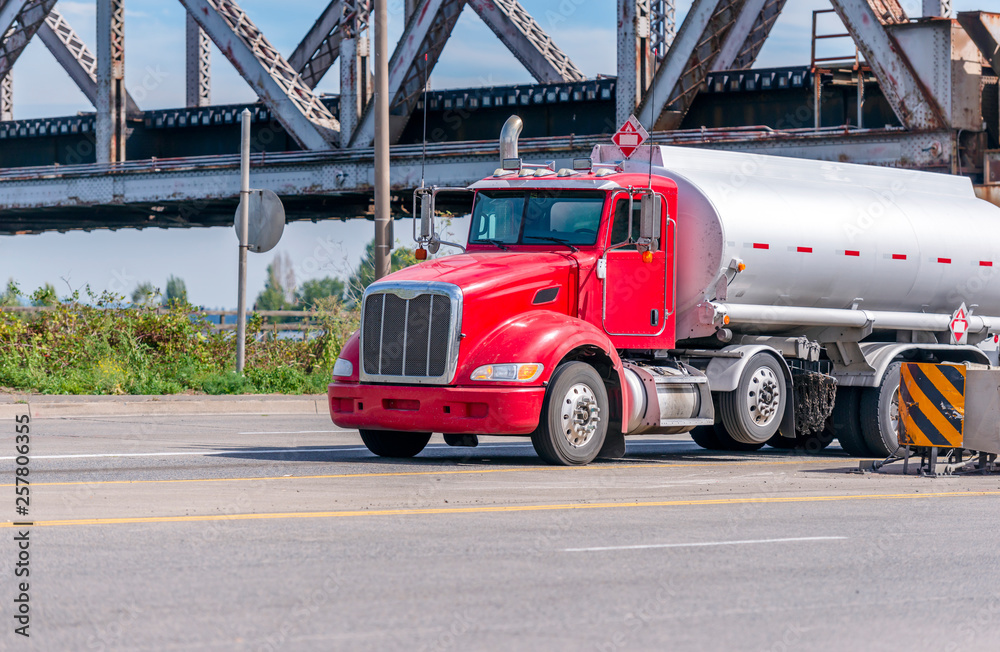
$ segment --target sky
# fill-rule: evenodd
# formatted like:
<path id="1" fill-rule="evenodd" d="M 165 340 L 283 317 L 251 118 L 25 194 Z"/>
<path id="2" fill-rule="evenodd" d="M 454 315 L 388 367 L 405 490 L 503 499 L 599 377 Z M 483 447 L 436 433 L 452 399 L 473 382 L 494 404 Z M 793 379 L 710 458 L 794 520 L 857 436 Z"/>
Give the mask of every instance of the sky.
<path id="1" fill-rule="evenodd" d="M 58 233 L 0 237 L 0 283 L 12 278 L 27 292 L 50 282 L 61 296 L 89 285 L 94 290 L 128 295 L 142 281 L 164 289 L 170 274 L 185 279 L 191 303 L 211 308 L 235 308 L 237 290 L 237 242 L 233 228 L 161 229 Z M 126 85 L 143 110 L 184 106 L 184 9 L 172 0 L 125 0 Z M 356 265 L 365 244 L 374 236 L 372 223 L 364 220 L 288 224 L 280 243 L 271 252 L 249 256 L 248 293 L 250 302 L 263 289 L 268 262 L 278 253 L 287 252 L 293 260 L 297 281 L 326 276 L 346 277 Z M 520 0 L 524 7 L 588 77 L 616 72 L 615 0 Z M 431 88 L 439 89 L 533 82 L 532 78 L 470 8 L 466 8 L 431 78 Z M 70 115 L 94 109 L 38 40 L 29 44 L 14 69 L 14 112 L 17 119 Z M 240 0 L 240 5 L 280 51 L 289 55 L 326 5 L 327 0 Z M 759 56 L 757 67 L 809 64 L 811 10 L 830 7 L 827 0 L 793 0 L 788 3 Z M 212 99 L 215 104 L 253 102 L 256 96 L 219 51 L 212 49 Z M 95 1 L 61 0 L 56 6 L 93 51 L 95 47 Z M 402 31 L 402 0 L 388 0 L 391 45 Z M 955 10 L 989 9 L 990 0 L 954 0 Z M 409 222 L 396 222 L 396 244 L 411 246 Z M 328 74 L 317 91 L 336 94 L 339 75 Z M 920 0 L 901 0 L 910 16 L 920 15 Z M 451 237 L 464 242 L 463 221 L 454 222 Z M 678 26 L 692 1 L 678 0 Z"/>

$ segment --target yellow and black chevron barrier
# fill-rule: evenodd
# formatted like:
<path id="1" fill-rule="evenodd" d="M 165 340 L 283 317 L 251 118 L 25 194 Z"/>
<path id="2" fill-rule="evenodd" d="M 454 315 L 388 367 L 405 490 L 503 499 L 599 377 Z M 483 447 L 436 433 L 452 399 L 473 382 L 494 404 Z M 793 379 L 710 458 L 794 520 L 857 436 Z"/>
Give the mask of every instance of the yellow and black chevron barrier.
<path id="1" fill-rule="evenodd" d="M 899 398 L 899 444 L 905 446 L 959 448 L 963 447 L 964 434 L 966 379 L 967 368 L 963 365 L 924 363 L 904 363 L 902 367 Z"/>

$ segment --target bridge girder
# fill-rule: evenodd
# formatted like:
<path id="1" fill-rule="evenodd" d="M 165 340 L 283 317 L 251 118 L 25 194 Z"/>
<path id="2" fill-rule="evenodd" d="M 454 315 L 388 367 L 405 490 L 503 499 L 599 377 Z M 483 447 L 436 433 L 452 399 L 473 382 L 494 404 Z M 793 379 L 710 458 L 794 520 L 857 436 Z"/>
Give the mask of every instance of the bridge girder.
<path id="1" fill-rule="evenodd" d="M 539 83 L 548 83 L 582 81 L 585 76 L 517 0 L 468 0 L 469 5 Z"/>
<path id="2" fill-rule="evenodd" d="M 695 0 L 672 45 L 658 69 L 638 108 L 638 118 L 645 125 L 659 130 L 678 128 L 697 94 L 704 85 L 707 74 L 714 70 L 730 69 L 738 62 L 745 67 L 751 65 L 784 5 L 784 0 Z"/>
<path id="3" fill-rule="evenodd" d="M 37 36 L 90 102 L 97 107 L 97 58 L 57 8 L 53 8 L 37 32 Z M 130 94 L 126 90 L 126 112 L 131 115 L 141 111 Z"/>
<path id="4" fill-rule="evenodd" d="M 1000 13 L 976 11 L 960 12 L 957 17 L 959 22 L 979 49 L 989 62 L 994 71 L 1000 71 Z"/>
<path id="5" fill-rule="evenodd" d="M 112 163 L 125 161 L 126 155 L 126 122 L 124 76 L 124 0 L 97 0 L 97 13 L 96 120 L 95 126 L 96 146 L 97 163 Z"/>
<path id="6" fill-rule="evenodd" d="M 368 12 L 368 0 L 356 0 L 349 2 L 342 0 L 332 0 L 327 6 L 290 56 L 287 61 L 301 75 L 304 82 L 311 88 L 315 88 L 339 57 L 342 34 L 342 25 L 345 15 L 345 5 L 363 6 L 365 18 Z"/>
<path id="7" fill-rule="evenodd" d="M 182 4 L 273 113 L 288 132 L 303 148 L 313 150 L 329 149 L 338 138 L 339 123 L 297 72 L 271 43 L 234 0 L 179 0 Z"/>
<path id="8" fill-rule="evenodd" d="M 186 15 L 186 106 L 191 107 L 207 106 L 211 104 L 211 41 L 207 34 L 190 14 Z"/>
<path id="9" fill-rule="evenodd" d="M 3 37 L 0 47 L 0 78 L 6 77 L 11 71 L 15 63 L 31 39 L 42 25 L 55 4 L 56 0 L 7 0 L 0 8 L 0 33 Z"/>
<path id="10" fill-rule="evenodd" d="M 879 82 L 886 99 L 905 128 L 913 130 L 928 130 L 946 128 L 949 122 L 939 101 L 921 80 L 899 43 L 876 13 L 870 0 L 831 0 L 834 9 L 848 30 Z"/>
<path id="11" fill-rule="evenodd" d="M 397 142 L 411 115 L 434 67 L 465 5 L 467 0 L 422 0 L 407 24 L 389 61 L 388 89 L 390 100 L 390 143 Z M 369 103 L 350 141 L 351 147 L 367 147 L 373 144 L 375 126 L 374 103 Z"/>

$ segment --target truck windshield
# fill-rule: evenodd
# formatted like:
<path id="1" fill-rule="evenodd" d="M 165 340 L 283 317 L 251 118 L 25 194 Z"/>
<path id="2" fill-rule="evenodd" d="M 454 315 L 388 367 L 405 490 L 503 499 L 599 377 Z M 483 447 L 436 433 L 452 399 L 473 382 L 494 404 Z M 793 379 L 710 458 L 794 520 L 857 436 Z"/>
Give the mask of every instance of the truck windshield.
<path id="1" fill-rule="evenodd" d="M 605 196 L 603 191 L 569 191 L 552 189 L 541 191 L 483 190 L 478 193 L 473 213 L 469 243 L 474 244 L 549 244 L 556 241 L 571 245 L 592 245 L 596 242 Z"/>

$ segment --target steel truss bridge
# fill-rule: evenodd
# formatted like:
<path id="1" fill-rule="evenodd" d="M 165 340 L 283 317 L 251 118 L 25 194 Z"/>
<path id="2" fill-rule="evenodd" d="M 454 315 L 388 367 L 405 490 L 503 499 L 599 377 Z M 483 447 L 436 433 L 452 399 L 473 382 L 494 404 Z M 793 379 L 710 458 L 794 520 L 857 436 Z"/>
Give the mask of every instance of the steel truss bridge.
<path id="1" fill-rule="evenodd" d="M 516 0 L 406 0 L 405 29 L 390 59 L 392 179 L 399 214 L 406 213 L 408 190 L 419 184 L 422 167 L 428 184 L 459 186 L 491 173 L 497 165 L 496 133 L 507 114 L 534 112 L 547 118 L 535 137 L 522 138 L 522 152 L 531 159 L 560 161 L 588 155 L 593 145 L 633 113 L 654 129 L 655 142 L 914 168 L 973 176 L 986 196 L 999 195 L 1000 163 L 992 166 L 1000 124 L 996 70 L 1000 70 L 1000 15 L 969 11 L 952 20 L 950 2 L 923 2 L 923 16 L 908 17 L 897 0 L 831 0 L 830 4 L 852 41 L 848 58 L 816 58 L 805 69 L 754 70 L 756 57 L 785 6 L 786 0 L 695 0 L 682 23 L 676 26 L 673 0 L 618 0 L 617 78 L 588 80 Z M 332 0 L 287 59 L 234 0 L 178 0 L 187 10 L 187 108 L 144 112 L 129 95 L 124 74 L 124 0 L 97 0 L 96 55 L 59 13 L 56 0 L 0 0 L 0 205 L 0 234 L 96 228 L 208 226 L 231 223 L 238 195 L 237 160 L 204 135 L 234 132 L 239 107 L 212 107 L 210 43 L 214 43 L 257 93 L 253 183 L 282 194 L 291 220 L 365 216 L 371 211 L 373 119 L 368 60 L 369 0 Z M 432 92 L 423 103 L 424 86 L 466 5 L 481 18 L 537 81 L 537 85 Z M 9 74 L 27 43 L 39 37 L 95 107 L 94 115 L 11 122 L 14 94 Z M 425 114 L 442 135 L 432 133 L 424 166 L 411 118 Z M 313 89 L 336 66 L 342 90 L 338 98 L 321 98 Z M 741 111 L 753 104 L 762 119 L 734 117 L 724 100 L 742 92 Z M 785 120 L 765 113 L 782 91 L 793 92 Z M 463 127 L 445 129 L 456 115 Z"/>

